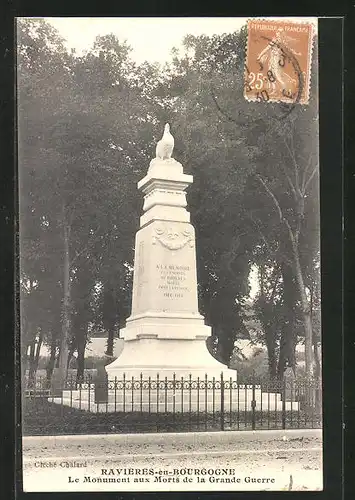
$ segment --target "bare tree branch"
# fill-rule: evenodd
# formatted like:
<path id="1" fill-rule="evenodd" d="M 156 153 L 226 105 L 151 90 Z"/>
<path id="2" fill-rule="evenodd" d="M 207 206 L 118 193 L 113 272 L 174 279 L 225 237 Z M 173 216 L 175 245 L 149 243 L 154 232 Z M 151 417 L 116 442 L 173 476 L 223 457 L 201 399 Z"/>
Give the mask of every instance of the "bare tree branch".
<path id="1" fill-rule="evenodd" d="M 245 216 L 251 220 L 255 226 L 265 245 L 268 251 L 271 256 L 275 256 L 279 251 L 280 253 L 280 248 L 279 241 L 275 242 L 277 243 L 277 247 L 274 251 L 271 247 L 266 237 L 262 231 L 259 224 L 258 223 L 251 214 L 245 212 Z M 287 264 L 291 266 L 292 262 L 285 254 L 281 254 L 283 259 Z"/>
<path id="2" fill-rule="evenodd" d="M 305 190 L 306 192 L 307 188 L 312 180 L 318 169 L 317 170 L 317 166 L 315 166 L 307 181 L 306 181 L 304 190 Z"/>
<path id="3" fill-rule="evenodd" d="M 295 183 L 293 186 L 293 192 L 296 199 L 297 201 L 297 195 L 300 196 L 302 195 L 299 184 L 299 167 L 296 158 L 293 145 L 293 138 L 291 141 L 291 148 L 288 144 L 286 138 L 284 138 L 284 143 L 287 149 L 291 159 L 294 166 L 295 178 Z"/>
<path id="4" fill-rule="evenodd" d="M 277 252 L 273 252 L 266 237 L 262 231 L 261 232 L 260 226 L 251 213 L 247 212 L 246 213 L 247 218 L 249 218 L 256 228 L 265 245 L 268 250 L 270 254 L 276 253 Z"/>
<path id="5" fill-rule="evenodd" d="M 287 180 L 291 188 L 294 198 L 297 203 L 298 200 L 298 195 L 294 185 L 286 169 L 286 168 L 282 162 L 282 168 L 283 170 Z"/>
<path id="6" fill-rule="evenodd" d="M 281 223 L 284 219 L 283 214 L 277 199 L 260 175 L 256 175 L 256 177 L 263 186 L 268 194 L 272 199 L 274 203 L 279 215 L 280 221 Z"/>
<path id="7" fill-rule="evenodd" d="M 313 156 L 311 152 L 310 154 L 303 172 L 301 187 L 302 193 L 304 196 L 305 192 L 306 178 L 309 168 L 311 165 L 312 160 Z"/>
<path id="8" fill-rule="evenodd" d="M 284 223 L 288 231 L 290 238 L 292 246 L 294 252 L 297 252 L 297 242 L 294 235 L 291 227 L 288 221 L 284 216 L 279 203 L 273 192 L 270 189 L 260 175 L 256 175 L 257 178 L 273 201 L 276 209 L 277 209 L 280 218 L 280 222 Z"/>

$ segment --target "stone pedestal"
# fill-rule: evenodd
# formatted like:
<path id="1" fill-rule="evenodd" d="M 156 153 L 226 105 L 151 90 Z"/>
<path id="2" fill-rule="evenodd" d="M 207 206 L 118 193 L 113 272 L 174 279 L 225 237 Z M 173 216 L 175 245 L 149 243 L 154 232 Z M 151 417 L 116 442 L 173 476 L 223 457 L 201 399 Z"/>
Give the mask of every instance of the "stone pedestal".
<path id="1" fill-rule="evenodd" d="M 144 193 L 143 215 L 140 220 L 140 228 L 136 235 L 133 286 L 132 311 L 121 334 L 124 339 L 124 348 L 122 354 L 112 363 L 106 366 L 109 379 L 122 379 L 124 372 L 127 377 L 139 378 L 142 372 L 144 378 L 172 378 L 175 372 L 175 377 L 198 377 L 219 378 L 222 371 L 226 378 L 236 380 L 236 373 L 217 361 L 210 355 L 205 342 L 211 333 L 211 328 L 205 325 L 203 316 L 199 315 L 198 304 L 196 267 L 195 234 L 187 209 L 185 189 L 193 182 L 192 176 L 184 174 L 182 165 L 172 158 L 166 160 L 156 159 L 152 160 L 147 174 L 138 184 L 138 189 Z"/>

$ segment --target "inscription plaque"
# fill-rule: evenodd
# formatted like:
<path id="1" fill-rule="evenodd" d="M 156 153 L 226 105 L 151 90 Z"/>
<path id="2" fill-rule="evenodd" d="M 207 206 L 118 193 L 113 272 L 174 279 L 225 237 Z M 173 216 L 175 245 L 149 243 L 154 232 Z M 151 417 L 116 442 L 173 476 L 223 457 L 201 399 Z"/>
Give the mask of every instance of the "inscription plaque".
<path id="1" fill-rule="evenodd" d="M 164 297 L 178 299 L 184 298 L 187 292 L 191 291 L 188 285 L 189 281 L 188 273 L 191 269 L 190 266 L 178 265 L 169 265 L 157 264 L 156 269 L 160 277 L 158 286 L 158 290 L 162 292 Z"/>

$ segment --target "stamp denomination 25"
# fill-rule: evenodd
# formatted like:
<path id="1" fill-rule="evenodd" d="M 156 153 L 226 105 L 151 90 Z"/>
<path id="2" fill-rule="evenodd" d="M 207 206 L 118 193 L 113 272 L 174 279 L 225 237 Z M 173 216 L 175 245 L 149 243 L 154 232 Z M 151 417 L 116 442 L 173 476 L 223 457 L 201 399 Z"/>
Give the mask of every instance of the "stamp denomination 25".
<path id="1" fill-rule="evenodd" d="M 248 20 L 248 34 L 246 54 L 244 95 L 247 100 L 265 102 L 281 102 L 291 104 L 307 104 L 309 99 L 309 91 L 311 63 L 313 24 L 287 21 L 261 20 Z"/>

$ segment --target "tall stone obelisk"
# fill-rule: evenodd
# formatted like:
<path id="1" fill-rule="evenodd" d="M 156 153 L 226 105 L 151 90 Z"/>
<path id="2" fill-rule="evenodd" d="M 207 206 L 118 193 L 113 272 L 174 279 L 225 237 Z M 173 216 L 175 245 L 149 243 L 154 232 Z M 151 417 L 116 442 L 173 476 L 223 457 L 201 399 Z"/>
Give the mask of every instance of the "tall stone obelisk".
<path id="1" fill-rule="evenodd" d="M 156 157 L 150 163 L 147 175 L 138 184 L 138 188 L 144 195 L 143 214 L 140 219 L 140 228 L 136 235 L 133 286 L 132 311 L 121 334 L 124 339 L 124 347 L 120 356 L 106 367 L 109 379 L 121 379 L 124 373 L 126 377 L 156 377 L 172 379 L 174 372 L 176 377 L 187 377 L 191 374 L 195 377 L 220 377 L 222 370 L 226 377 L 236 379 L 236 371 L 229 369 L 211 356 L 206 346 L 206 339 L 211 335 L 211 328 L 205 325 L 203 316 L 199 315 L 198 306 L 195 242 L 194 228 L 190 223 L 190 215 L 186 208 L 187 204 L 185 190 L 193 181 L 193 176 L 184 174 L 182 165 L 171 157 L 174 141 L 166 124 L 162 140 L 157 144 Z"/>

